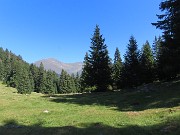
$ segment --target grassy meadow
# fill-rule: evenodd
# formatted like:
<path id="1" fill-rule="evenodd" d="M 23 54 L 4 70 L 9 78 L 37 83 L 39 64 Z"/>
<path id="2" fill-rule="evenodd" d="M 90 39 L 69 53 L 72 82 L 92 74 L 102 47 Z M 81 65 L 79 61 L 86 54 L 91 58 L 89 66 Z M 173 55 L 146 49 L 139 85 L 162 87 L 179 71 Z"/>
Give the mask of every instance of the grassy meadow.
<path id="1" fill-rule="evenodd" d="M 71 94 L 58 95 L 50 96 L 37 93 L 33 93 L 29 95 L 24 95 L 18 94 L 16 89 L 7 87 L 0 82 L 0 135 L 40 135 L 38 134 L 47 135 L 110 135 L 165 135 L 163 134 L 172 135 L 180 135 L 180 79 L 172 82 L 156 83 L 143 86 L 133 89 L 122 90 L 117 92 L 99 93 Z"/>

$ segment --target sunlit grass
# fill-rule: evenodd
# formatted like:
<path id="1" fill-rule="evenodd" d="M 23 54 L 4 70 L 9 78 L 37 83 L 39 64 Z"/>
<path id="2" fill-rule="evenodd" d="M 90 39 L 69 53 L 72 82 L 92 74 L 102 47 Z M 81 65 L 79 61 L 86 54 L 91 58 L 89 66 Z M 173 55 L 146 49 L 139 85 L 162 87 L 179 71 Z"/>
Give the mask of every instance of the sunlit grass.
<path id="1" fill-rule="evenodd" d="M 156 85 L 151 92 L 143 92 L 135 90 L 130 92 L 122 92 L 124 91 L 107 93 L 72 95 L 56 95 L 52 97 L 37 93 L 33 93 L 29 95 L 24 95 L 18 94 L 16 89 L 7 87 L 4 85 L 0 84 L 0 135 L 13 134 L 51 134 L 89 134 L 137 134 L 180 134 L 180 93 L 177 89 L 180 87 L 180 83 L 178 82 L 167 87 L 166 84 Z M 158 92 L 156 88 L 160 90 Z"/>

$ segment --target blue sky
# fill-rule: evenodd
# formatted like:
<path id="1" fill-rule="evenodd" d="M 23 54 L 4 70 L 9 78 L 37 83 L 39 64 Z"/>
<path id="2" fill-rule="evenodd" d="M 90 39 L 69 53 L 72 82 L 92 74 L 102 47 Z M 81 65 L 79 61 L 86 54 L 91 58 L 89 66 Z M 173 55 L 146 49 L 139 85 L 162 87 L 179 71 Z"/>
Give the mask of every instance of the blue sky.
<path id="1" fill-rule="evenodd" d="M 100 25 L 101 33 L 106 40 L 105 43 L 107 44 L 109 52 L 111 58 L 113 58 L 116 47 L 119 47 L 122 59 L 131 34 L 136 38 L 140 49 L 147 39 L 152 44 L 155 36 L 161 35 L 161 31 L 150 24 L 157 21 L 156 14 L 160 14 L 159 7 L 161 0 L 89 0 L 0 0 L 0 47 L 7 48 L 18 55 L 20 54 L 27 62 L 31 63 L 44 58 L 55 58 L 66 63 L 83 61 L 85 54 L 89 49 L 92 35 L 96 24 Z"/>

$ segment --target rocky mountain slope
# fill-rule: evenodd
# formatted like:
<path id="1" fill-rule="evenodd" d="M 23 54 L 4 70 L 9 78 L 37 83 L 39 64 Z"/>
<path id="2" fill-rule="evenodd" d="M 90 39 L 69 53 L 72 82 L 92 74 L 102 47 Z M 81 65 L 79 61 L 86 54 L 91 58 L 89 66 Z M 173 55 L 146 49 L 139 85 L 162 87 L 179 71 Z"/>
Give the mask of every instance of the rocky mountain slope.
<path id="1" fill-rule="evenodd" d="M 82 72 L 82 67 L 83 63 L 82 62 L 70 63 L 65 63 L 57 60 L 53 58 L 46 58 L 48 59 L 43 59 L 35 62 L 34 64 L 37 66 L 40 66 L 41 61 L 42 62 L 44 66 L 44 67 L 46 70 L 50 70 L 54 71 L 59 74 L 61 73 L 62 69 L 63 69 L 69 73 L 70 74 L 74 73 L 75 75 L 77 72 L 80 73 Z"/>

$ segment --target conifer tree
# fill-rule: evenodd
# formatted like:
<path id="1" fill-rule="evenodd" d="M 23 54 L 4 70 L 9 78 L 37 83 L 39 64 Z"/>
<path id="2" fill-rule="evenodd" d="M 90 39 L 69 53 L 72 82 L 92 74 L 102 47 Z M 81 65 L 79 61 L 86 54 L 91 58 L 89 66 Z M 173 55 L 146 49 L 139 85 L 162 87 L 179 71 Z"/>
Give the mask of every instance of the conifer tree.
<path id="1" fill-rule="evenodd" d="M 36 65 L 30 64 L 29 69 L 30 73 L 29 73 L 31 77 L 33 80 L 32 79 L 33 82 L 31 83 L 34 83 L 34 89 L 33 87 L 34 91 L 36 91 L 37 93 L 38 85 L 38 75 L 39 71 L 38 67 L 34 66 Z"/>
<path id="2" fill-rule="evenodd" d="M 39 68 L 38 77 L 37 81 L 38 79 L 37 83 L 38 82 L 36 90 L 36 92 L 45 93 L 46 91 L 46 72 L 45 72 L 43 64 L 41 63 Z"/>
<path id="3" fill-rule="evenodd" d="M 13 56 L 11 59 L 11 70 L 8 76 L 7 83 L 7 85 L 11 87 L 16 88 L 18 84 L 18 80 L 20 69 L 23 68 L 24 64 L 23 66 L 23 62 L 22 64 L 19 60 L 18 62 Z"/>
<path id="4" fill-rule="evenodd" d="M 157 39 L 156 35 L 152 46 L 153 55 L 155 62 L 157 61 L 159 53 L 160 53 L 160 49 L 162 41 L 162 39 L 160 35 Z"/>
<path id="5" fill-rule="evenodd" d="M 30 94 L 32 91 L 31 80 L 30 82 L 29 75 L 27 69 L 23 68 L 22 68 L 20 73 L 18 77 L 19 78 L 18 81 L 18 86 L 17 87 L 18 93 L 25 94 Z"/>
<path id="6" fill-rule="evenodd" d="M 69 75 L 66 77 L 68 78 L 68 82 L 67 87 L 68 85 L 68 89 L 67 93 L 73 93 L 78 92 L 76 90 L 75 79 Z"/>
<path id="7" fill-rule="evenodd" d="M 51 71 L 47 71 L 46 84 L 46 90 L 43 92 L 46 94 L 55 94 L 55 89 L 53 81 L 54 79 L 53 80 L 53 75 Z"/>
<path id="8" fill-rule="evenodd" d="M 3 60 L 4 62 L 4 51 L 2 47 L 0 47 L 0 81 L 3 81 L 4 77 L 4 67 L 5 69 L 4 65 Z"/>
<path id="9" fill-rule="evenodd" d="M 81 92 L 81 89 L 80 78 L 78 71 L 74 79 L 76 90 L 76 92 Z"/>
<path id="10" fill-rule="evenodd" d="M 68 78 L 69 80 L 67 73 L 67 72 L 62 69 L 60 77 L 60 81 L 59 79 L 60 83 L 59 81 L 60 89 L 59 93 L 67 93 L 68 91 L 68 80 L 69 82 Z"/>
<path id="11" fill-rule="evenodd" d="M 3 81 L 4 75 L 4 66 L 2 60 L 0 58 L 0 81 Z"/>
<path id="12" fill-rule="evenodd" d="M 28 72 L 30 84 L 31 88 L 30 87 L 31 91 L 32 93 L 35 89 L 35 85 L 34 81 L 33 76 L 30 70 L 28 68 Z"/>
<path id="13" fill-rule="evenodd" d="M 148 41 L 145 41 L 147 42 L 143 45 L 142 49 L 141 58 L 140 56 L 141 71 L 141 77 L 142 83 L 148 83 L 153 82 L 154 78 L 154 60 L 152 50 Z"/>
<path id="14" fill-rule="evenodd" d="M 7 84 L 8 84 L 9 80 L 10 77 L 9 77 L 11 73 L 11 63 L 9 58 L 7 57 L 9 56 L 6 56 L 4 62 L 4 68 L 5 66 L 4 71 L 4 78 L 3 82 Z"/>
<path id="15" fill-rule="evenodd" d="M 129 41 L 129 45 L 128 43 L 126 54 L 124 56 L 124 61 L 122 71 L 122 81 L 124 82 L 122 82 L 124 86 L 122 87 L 134 87 L 139 85 L 140 83 L 140 67 L 139 56 L 139 52 L 137 42 L 133 36 L 131 36 Z"/>
<path id="16" fill-rule="evenodd" d="M 52 77 L 54 88 L 54 93 L 57 94 L 58 92 L 58 86 L 59 78 L 58 74 L 54 71 L 51 71 Z"/>
<path id="17" fill-rule="evenodd" d="M 163 41 L 161 45 L 161 52 L 159 56 L 158 62 L 159 66 L 159 78 L 162 79 L 170 79 L 176 77 L 180 72 L 180 28 L 180 4 L 179 0 L 165 0 L 160 3 L 160 7 L 159 7 L 162 12 L 165 12 L 161 15 L 157 15 L 159 21 L 156 22 L 158 23 L 151 23 L 157 27 L 158 28 L 162 30 L 163 30 L 163 36 L 162 34 L 163 40 Z"/>
<path id="18" fill-rule="evenodd" d="M 161 50 L 162 43 L 162 39 L 159 35 L 158 39 L 156 36 L 154 41 L 153 44 L 152 48 L 153 47 L 152 49 L 153 51 L 154 63 L 154 76 L 155 78 L 153 79 L 157 80 L 160 75 L 158 74 L 160 74 L 162 69 L 158 68 L 160 67 L 160 62 L 159 61 L 161 56 L 162 48 Z"/>
<path id="19" fill-rule="evenodd" d="M 93 87 L 94 85 L 96 88 L 95 92 L 96 91 L 102 92 L 108 90 L 108 87 L 111 83 L 111 66 L 110 68 L 111 63 L 110 59 L 108 55 L 107 45 L 104 43 L 105 41 L 100 33 L 100 29 L 98 25 L 97 24 L 92 38 L 91 39 L 90 54 L 87 60 L 89 68 L 88 66 L 88 70 L 90 71 L 85 71 L 89 77 L 88 78 L 87 80 L 88 84 L 89 85 Z M 91 79 L 91 81 L 88 80 Z M 86 65 L 85 66 L 86 68 Z"/>
<path id="20" fill-rule="evenodd" d="M 82 73 L 80 79 L 81 86 L 81 90 L 82 92 L 86 90 L 85 89 L 92 86 L 93 84 L 91 77 L 92 66 L 91 65 L 89 60 L 89 56 L 87 52 L 86 53 L 85 58 L 84 59 Z"/>
<path id="21" fill-rule="evenodd" d="M 59 88 L 60 86 L 58 93 L 73 93 L 78 92 L 76 86 L 76 82 L 75 78 L 73 74 L 71 76 L 64 70 L 62 70 L 61 73 L 59 81 Z"/>
<path id="22" fill-rule="evenodd" d="M 112 71 L 112 77 L 115 89 L 118 88 L 120 88 L 121 82 L 121 74 L 122 64 L 122 60 L 120 56 L 120 53 L 118 48 L 117 47 L 114 55 L 114 61 Z"/>

